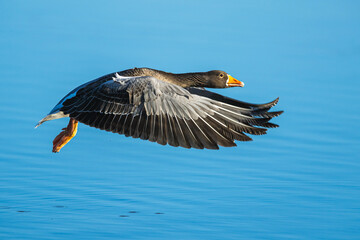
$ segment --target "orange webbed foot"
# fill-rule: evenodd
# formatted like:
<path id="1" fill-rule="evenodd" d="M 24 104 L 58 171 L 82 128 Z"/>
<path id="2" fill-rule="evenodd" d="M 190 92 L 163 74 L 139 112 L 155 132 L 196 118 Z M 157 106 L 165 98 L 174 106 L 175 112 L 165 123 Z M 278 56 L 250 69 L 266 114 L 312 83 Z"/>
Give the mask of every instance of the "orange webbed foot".
<path id="1" fill-rule="evenodd" d="M 77 131 L 78 121 L 72 118 L 71 117 L 69 123 L 67 127 L 62 129 L 63 131 L 59 134 L 57 135 L 53 141 L 53 150 L 51 150 L 55 153 L 59 152 L 61 149 L 63 147 L 76 135 Z"/>

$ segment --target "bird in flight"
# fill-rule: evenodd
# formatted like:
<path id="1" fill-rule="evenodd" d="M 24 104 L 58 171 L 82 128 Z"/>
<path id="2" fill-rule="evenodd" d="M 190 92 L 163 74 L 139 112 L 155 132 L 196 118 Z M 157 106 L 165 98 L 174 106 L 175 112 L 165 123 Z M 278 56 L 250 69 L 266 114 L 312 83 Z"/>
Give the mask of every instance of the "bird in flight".
<path id="1" fill-rule="evenodd" d="M 66 117 L 70 118 L 69 125 L 53 140 L 53 152 L 58 152 L 76 135 L 78 122 L 104 130 L 155 142 L 163 145 L 180 146 L 185 148 L 210 149 L 219 149 L 219 145 L 226 147 L 236 146 L 235 140 L 240 141 L 249 141 L 253 140 L 246 134 L 257 135 L 266 134 L 267 128 L 275 128 L 279 125 L 269 122 L 272 118 L 280 115 L 284 111 L 268 111 L 277 104 L 279 97 L 271 102 L 263 104 L 254 104 L 236 100 L 204 89 L 207 88 L 218 88 L 243 87 L 244 83 L 234 78 L 225 72 L 218 70 L 213 71 L 176 74 L 148 68 L 134 68 L 119 72 L 111 73 L 79 86 L 66 95 L 50 112 L 47 116 L 40 120 L 36 127 L 47 121 Z"/>

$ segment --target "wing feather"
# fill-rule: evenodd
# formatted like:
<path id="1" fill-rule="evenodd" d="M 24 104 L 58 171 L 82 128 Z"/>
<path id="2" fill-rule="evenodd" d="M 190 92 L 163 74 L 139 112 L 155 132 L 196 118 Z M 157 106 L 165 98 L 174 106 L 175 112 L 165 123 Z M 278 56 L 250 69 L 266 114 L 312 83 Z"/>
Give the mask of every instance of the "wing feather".
<path id="1" fill-rule="evenodd" d="M 257 135 L 265 134 L 267 129 L 279 126 L 268 121 L 279 115 L 283 111 L 268 112 L 278 101 L 278 99 L 265 104 L 254 104 L 243 102 L 201 89 L 195 88 L 185 89 L 173 84 L 164 82 L 152 77 L 122 77 L 114 75 L 112 78 L 102 79 L 85 84 L 83 88 L 77 88 L 71 92 L 71 97 L 64 98 L 55 108 L 83 123 L 101 129 L 158 143 L 164 145 L 179 146 L 187 148 L 210 149 L 217 149 L 221 146 L 236 146 L 234 140 L 245 141 L 253 140 L 244 133 Z"/>

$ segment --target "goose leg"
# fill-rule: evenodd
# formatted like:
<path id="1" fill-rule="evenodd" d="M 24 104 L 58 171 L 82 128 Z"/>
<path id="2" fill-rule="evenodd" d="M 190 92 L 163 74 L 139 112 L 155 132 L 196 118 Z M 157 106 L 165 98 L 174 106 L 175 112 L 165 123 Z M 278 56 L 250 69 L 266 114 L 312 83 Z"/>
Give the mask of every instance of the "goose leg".
<path id="1" fill-rule="evenodd" d="M 71 117 L 69 123 L 67 127 L 62 129 L 63 131 L 59 134 L 57 135 L 53 141 L 53 150 L 51 150 L 55 153 L 59 152 L 61 149 L 63 147 L 76 135 L 77 131 L 78 121 L 72 118 Z"/>

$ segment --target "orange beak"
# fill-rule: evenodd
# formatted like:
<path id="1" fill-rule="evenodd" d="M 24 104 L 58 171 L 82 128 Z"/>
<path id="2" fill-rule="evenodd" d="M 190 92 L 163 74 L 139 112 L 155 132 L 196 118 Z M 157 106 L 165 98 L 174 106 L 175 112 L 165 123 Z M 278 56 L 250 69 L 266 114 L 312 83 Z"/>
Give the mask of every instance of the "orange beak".
<path id="1" fill-rule="evenodd" d="M 226 84 L 227 87 L 244 87 L 244 83 L 236 79 L 229 75 L 228 76 L 228 80 Z"/>

